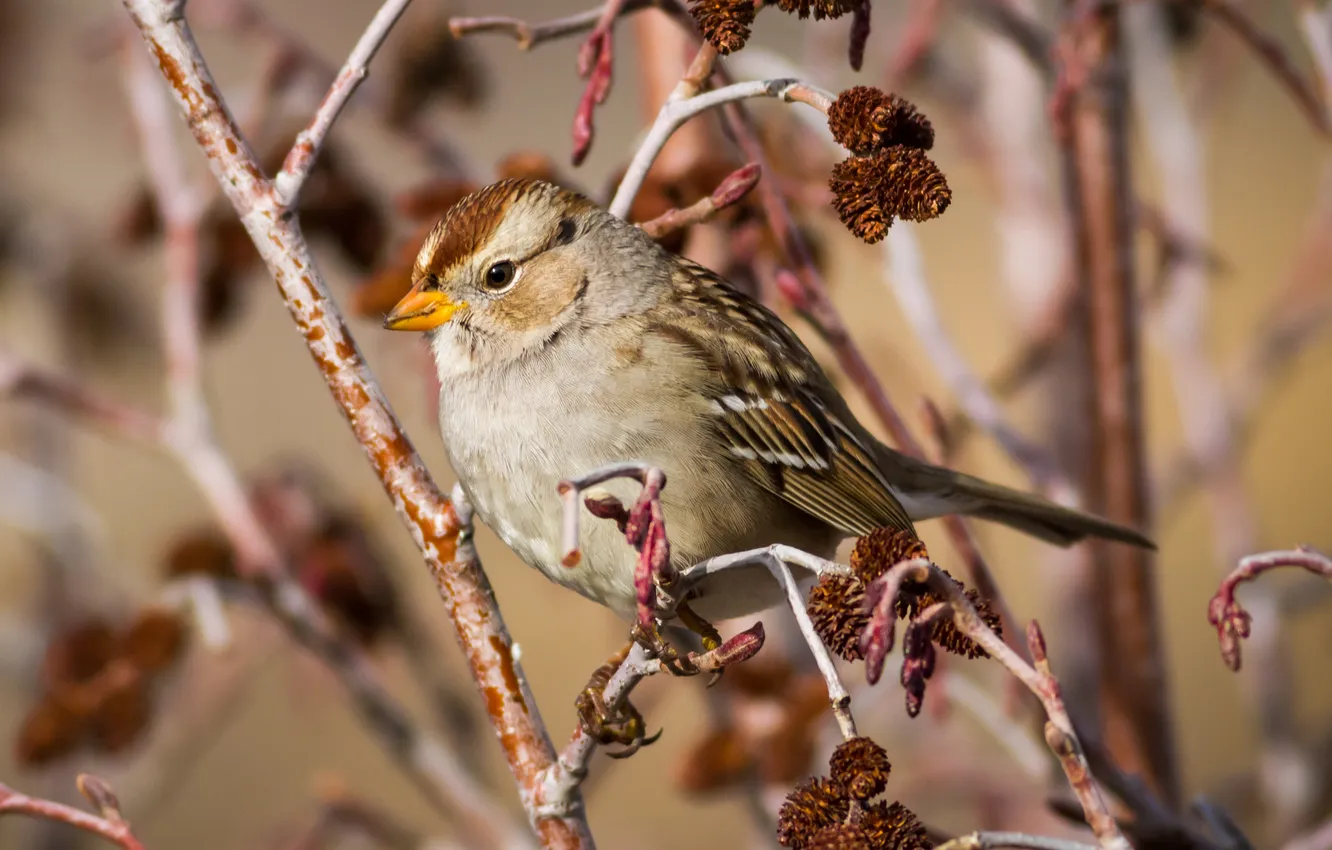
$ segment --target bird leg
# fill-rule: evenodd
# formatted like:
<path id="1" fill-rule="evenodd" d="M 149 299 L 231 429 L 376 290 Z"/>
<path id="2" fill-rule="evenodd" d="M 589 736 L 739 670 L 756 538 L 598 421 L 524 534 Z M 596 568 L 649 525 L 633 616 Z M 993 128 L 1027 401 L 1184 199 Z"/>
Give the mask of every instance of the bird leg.
<path id="1" fill-rule="evenodd" d="M 577 697 L 575 705 L 581 727 L 585 733 L 602 745 L 618 743 L 624 746 L 623 750 L 606 754 L 614 759 L 626 758 L 645 746 L 652 744 L 660 737 L 661 731 L 650 737 L 646 736 L 645 722 L 642 716 L 626 697 L 613 708 L 606 703 L 605 690 L 612 677 L 627 657 L 633 645 L 632 640 L 593 673 L 584 689 Z"/>
<path id="2" fill-rule="evenodd" d="M 705 652 L 710 652 L 721 647 L 723 643 L 722 637 L 715 627 L 692 610 L 686 602 L 680 602 L 676 609 L 676 613 L 681 623 L 700 638 Z M 719 667 L 713 671 L 707 684 L 709 688 L 715 685 L 720 679 L 724 671 L 724 667 Z"/>

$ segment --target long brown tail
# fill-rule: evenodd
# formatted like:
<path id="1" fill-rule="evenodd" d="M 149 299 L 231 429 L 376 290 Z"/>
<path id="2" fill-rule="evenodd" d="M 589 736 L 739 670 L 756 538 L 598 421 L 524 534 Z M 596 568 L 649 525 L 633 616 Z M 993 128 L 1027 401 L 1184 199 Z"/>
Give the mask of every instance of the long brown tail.
<path id="1" fill-rule="evenodd" d="M 1091 514 L 1058 505 L 1040 496 L 1020 491 L 948 469 L 912 461 L 911 477 L 919 495 L 910 501 L 938 506 L 937 510 L 912 511 L 913 518 L 926 518 L 922 514 L 941 515 L 947 513 L 961 514 L 1000 523 L 1060 546 L 1069 546 L 1090 536 L 1127 543 L 1155 550 L 1156 544 L 1141 532 Z"/>

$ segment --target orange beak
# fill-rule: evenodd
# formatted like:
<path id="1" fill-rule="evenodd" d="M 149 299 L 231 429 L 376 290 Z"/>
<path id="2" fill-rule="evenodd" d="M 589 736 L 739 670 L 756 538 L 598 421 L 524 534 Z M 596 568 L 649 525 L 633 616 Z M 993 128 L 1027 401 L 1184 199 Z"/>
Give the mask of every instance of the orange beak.
<path id="1" fill-rule="evenodd" d="M 440 291 L 414 289 L 398 302 L 386 317 L 383 324 L 386 329 L 402 331 L 426 331 L 439 327 L 451 319 L 456 312 L 468 306 L 466 302 L 455 303 Z"/>

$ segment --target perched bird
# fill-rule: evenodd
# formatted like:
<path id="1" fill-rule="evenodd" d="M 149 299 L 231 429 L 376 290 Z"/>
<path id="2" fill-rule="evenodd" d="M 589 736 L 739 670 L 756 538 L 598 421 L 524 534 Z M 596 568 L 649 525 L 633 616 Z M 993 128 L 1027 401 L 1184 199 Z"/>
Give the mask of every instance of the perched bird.
<path id="1" fill-rule="evenodd" d="M 668 477 L 661 501 L 673 558 L 682 569 L 709 557 L 782 543 L 831 559 L 840 541 L 882 527 L 913 529 L 912 521 L 959 513 L 999 522 L 1063 546 L 1092 535 L 1149 547 L 1152 543 L 1138 532 L 1040 498 L 905 456 L 877 441 L 856 419 L 806 347 L 777 316 L 706 269 L 663 250 L 636 227 L 607 213 L 587 198 L 544 182 L 515 178 L 493 184 L 461 200 L 428 235 L 415 262 L 412 288 L 384 320 L 386 329 L 427 332 L 441 383 L 439 423 L 450 461 L 477 513 L 520 557 L 549 578 L 630 618 L 635 610 L 633 579 L 635 554 L 612 522 L 582 522 L 580 563 L 572 568 L 562 565 L 560 480 L 631 459 L 662 467 Z M 779 590 L 764 569 L 718 573 L 690 603 L 697 615 L 716 620 L 753 613 L 780 601 Z M 636 498 L 639 484 L 619 480 L 604 487 L 628 505 Z"/>

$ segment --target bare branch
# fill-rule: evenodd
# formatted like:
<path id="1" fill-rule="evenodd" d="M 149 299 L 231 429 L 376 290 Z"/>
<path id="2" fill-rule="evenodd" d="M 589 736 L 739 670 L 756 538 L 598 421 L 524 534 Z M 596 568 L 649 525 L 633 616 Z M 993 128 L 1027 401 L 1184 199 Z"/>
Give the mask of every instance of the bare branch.
<path id="1" fill-rule="evenodd" d="M 285 158 L 282 169 L 273 180 L 278 203 L 290 207 L 295 206 L 305 182 L 334 122 L 361 83 L 368 75 L 368 65 L 411 0 L 386 0 L 370 22 L 338 74 L 307 128 L 298 135 L 292 148 Z"/>
<path id="2" fill-rule="evenodd" d="M 530 800 L 533 784 L 555 755 L 513 655 L 509 638 L 489 585 L 470 545 L 466 509 L 455 509 L 440 493 L 393 414 L 360 354 L 317 268 L 293 210 L 283 202 L 273 184 L 264 177 L 254 155 L 220 96 L 181 12 L 182 3 L 163 0 L 126 0 L 125 4 L 170 87 L 210 165 L 262 256 L 333 395 L 436 579 L 479 689 L 488 695 L 487 707 L 524 800 Z M 556 819 L 533 816 L 534 826 L 545 845 L 563 847 L 590 846 L 591 839 L 580 814 Z M 416 752 L 420 766 L 438 771 L 445 763 L 438 747 Z M 490 834 L 502 834 L 514 844 L 525 843 L 498 818 L 489 819 Z M 424 739 L 405 742 L 410 751 Z"/>
<path id="3" fill-rule="evenodd" d="M 887 231 L 887 279 L 896 295 L 899 304 L 934 365 L 948 383 L 955 397 L 971 419 L 993 437 L 1024 470 L 1038 488 L 1054 495 L 1057 500 L 1068 503 L 1077 500 L 1077 491 L 1049 452 L 1020 434 L 1007 420 L 997 402 L 954 345 L 937 311 L 929 284 L 925 277 L 920 248 L 911 225 L 907 222 L 899 222 Z"/>
<path id="4" fill-rule="evenodd" d="M 516 41 L 518 49 L 525 51 L 546 42 L 592 30 L 602 19 L 606 8 L 603 4 L 589 10 L 537 24 L 530 24 L 520 19 L 506 16 L 456 17 L 449 20 L 450 31 L 456 37 L 487 33 L 506 34 Z M 678 4 L 656 0 L 623 0 L 617 15 L 623 17 L 641 10 L 651 8 L 663 8 L 667 10 L 678 8 Z"/>
<path id="5" fill-rule="evenodd" d="M 119 804 L 109 786 L 102 780 L 87 774 L 81 774 L 78 778 L 79 790 L 99 809 L 99 815 L 94 815 L 57 802 L 28 796 L 0 783 L 0 814 L 20 814 L 65 823 L 103 838 L 127 850 L 144 850 L 144 845 L 133 835 L 130 825 L 119 813 Z"/>
<path id="6" fill-rule="evenodd" d="M 679 127 L 700 113 L 737 101 L 759 97 L 772 97 L 788 102 L 801 102 L 826 112 L 833 99 L 830 94 L 794 79 L 778 79 L 736 83 L 707 93 L 690 95 L 689 91 L 694 84 L 690 75 L 686 76 L 663 106 L 646 137 L 636 151 L 608 208 L 611 213 L 621 218 L 626 217 L 638 192 L 652 165 L 670 137 Z"/>
<path id="7" fill-rule="evenodd" d="M 686 208 L 671 210 L 651 220 L 637 225 L 650 237 L 657 239 L 681 229 L 707 221 L 723 210 L 743 200 L 754 188 L 761 176 L 761 168 L 755 163 L 750 163 L 728 175 L 709 196 L 703 198 Z"/>

